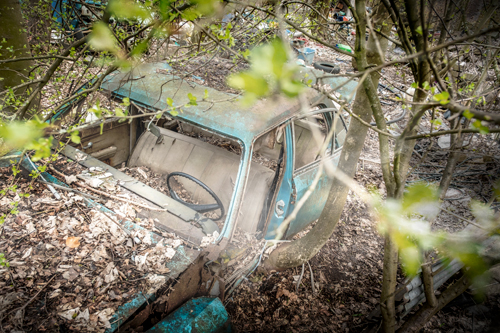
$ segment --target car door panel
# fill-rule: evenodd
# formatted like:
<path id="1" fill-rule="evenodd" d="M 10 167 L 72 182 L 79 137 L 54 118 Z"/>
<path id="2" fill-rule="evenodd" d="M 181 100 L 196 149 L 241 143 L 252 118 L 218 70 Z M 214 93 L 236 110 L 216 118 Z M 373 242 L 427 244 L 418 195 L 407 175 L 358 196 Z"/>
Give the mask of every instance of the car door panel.
<path id="1" fill-rule="evenodd" d="M 324 167 L 318 183 L 309 197 L 298 212 L 295 219 L 291 222 L 286 234 L 286 238 L 289 238 L 305 228 L 312 222 L 319 218 L 325 206 L 332 183 L 332 179 L 329 179 Z M 294 192 L 292 204 L 289 209 L 289 215 L 292 211 L 296 202 L 302 199 L 311 185 L 319 170 L 320 160 L 310 162 L 319 149 L 318 144 L 308 147 L 314 154 L 308 153 L 309 157 L 309 164 L 304 166 L 303 155 L 303 144 L 304 128 L 302 125 L 301 137 L 295 137 L 293 150 L 296 170 L 293 175 Z M 341 150 L 341 145 L 338 138 L 334 137 L 328 146 L 326 154 L 324 158 L 325 162 L 333 166 L 337 166 L 339 161 Z M 324 119 L 330 129 L 333 125 L 333 113 L 329 112 L 324 112 Z M 345 133 L 345 124 L 339 117 L 335 131 Z M 335 142 L 335 150 L 333 148 Z"/>
<path id="2" fill-rule="evenodd" d="M 72 145 L 90 155 L 102 161 L 111 166 L 117 166 L 127 161 L 130 151 L 130 143 L 129 139 L 130 133 L 130 125 L 126 122 L 119 122 L 116 120 L 113 119 L 105 121 L 103 125 L 101 135 L 101 128 L 100 124 L 96 124 L 83 129 L 80 132 L 80 136 L 81 140 L 80 144 L 72 144 Z"/>
<path id="3" fill-rule="evenodd" d="M 275 239 L 277 235 L 277 229 L 285 219 L 289 212 L 290 201 L 292 193 L 293 157 L 292 151 L 293 143 L 292 145 L 293 137 L 292 135 L 291 122 L 285 128 L 285 133 L 284 140 L 286 153 L 284 158 L 283 175 L 276 198 L 269 208 L 270 210 L 270 215 L 265 239 Z M 283 206 L 279 205 L 282 201 Z M 279 206 L 278 211 L 277 210 L 277 205 Z M 280 209 L 283 213 L 280 214 Z"/>
<path id="4" fill-rule="evenodd" d="M 329 178 L 324 169 L 323 170 L 323 174 L 315 188 L 306 202 L 299 211 L 296 217 L 291 223 L 286 234 L 286 238 L 289 238 L 305 228 L 313 221 L 319 217 L 325 206 L 332 183 L 332 179 Z M 318 171 L 319 161 L 318 162 L 306 168 L 295 174 L 293 179 L 294 181 L 296 196 L 295 202 L 297 202 L 303 197 L 313 181 Z M 340 155 L 340 150 L 335 155 L 327 157 L 326 163 L 331 163 L 337 166 Z M 294 204 L 289 209 L 289 214 L 293 210 Z"/>

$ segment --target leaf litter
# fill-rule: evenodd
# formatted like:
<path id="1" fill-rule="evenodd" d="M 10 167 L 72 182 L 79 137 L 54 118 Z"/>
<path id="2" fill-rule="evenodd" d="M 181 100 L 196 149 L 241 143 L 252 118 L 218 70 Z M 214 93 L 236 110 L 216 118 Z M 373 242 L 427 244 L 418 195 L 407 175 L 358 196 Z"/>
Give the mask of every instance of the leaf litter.
<path id="1" fill-rule="evenodd" d="M 26 177 L 16 177 L 18 193 L 9 192 L 1 199 L 0 211 L 7 214 L 11 207 L 10 203 L 15 199 L 19 200 L 17 216 L 9 215 L 0 230 L 0 252 L 4 254 L 11 267 L 0 266 L 0 323 L 4 331 L 53 331 L 62 329 L 86 332 L 102 332 L 111 325 L 110 320 L 118 307 L 129 301 L 139 292 L 148 293 L 167 281 L 163 275 L 170 271 L 165 265 L 175 255 L 177 247 L 184 243 L 173 234 L 165 234 L 165 238 L 155 244 L 150 235 L 153 223 L 147 219 L 143 221 L 136 217 L 136 208 L 131 205 L 116 204 L 109 200 L 105 204 L 119 209 L 120 214 L 115 217 L 87 205 L 83 196 L 67 191 L 59 191 L 63 200 L 56 200 L 43 184 L 35 182 L 30 186 Z M 121 227 L 117 220 L 126 217 L 148 229 L 139 228 L 129 231 Z M 0 181 L 4 190 L 14 179 L 9 168 L 1 168 Z M 56 164 L 73 171 L 80 170 L 78 165 L 60 160 Z M 30 197 L 19 197 L 19 193 L 29 193 Z M 66 178 L 75 182 L 73 175 Z M 66 172 L 76 174 L 80 172 Z"/>

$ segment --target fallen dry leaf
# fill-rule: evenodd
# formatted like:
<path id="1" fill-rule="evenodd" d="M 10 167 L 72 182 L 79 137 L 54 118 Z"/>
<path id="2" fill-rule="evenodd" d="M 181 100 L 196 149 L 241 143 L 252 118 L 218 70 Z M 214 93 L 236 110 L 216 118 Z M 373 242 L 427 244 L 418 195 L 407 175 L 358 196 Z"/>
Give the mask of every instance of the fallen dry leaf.
<path id="1" fill-rule="evenodd" d="M 68 237 L 66 240 L 66 245 L 71 248 L 78 248 L 80 244 L 79 239 L 81 238 L 79 237 Z"/>

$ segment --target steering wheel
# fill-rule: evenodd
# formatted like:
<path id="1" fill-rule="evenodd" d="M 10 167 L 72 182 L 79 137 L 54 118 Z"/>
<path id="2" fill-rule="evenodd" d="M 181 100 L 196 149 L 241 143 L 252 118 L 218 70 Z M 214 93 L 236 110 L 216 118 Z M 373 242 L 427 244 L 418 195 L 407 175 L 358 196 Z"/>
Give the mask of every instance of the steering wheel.
<path id="1" fill-rule="evenodd" d="M 173 199 L 198 212 L 203 213 L 220 209 L 220 217 L 211 220 L 215 221 L 220 220 L 224 216 L 225 212 L 223 205 L 221 201 L 217 195 L 206 185 L 202 182 L 196 178 L 188 174 L 181 172 L 173 172 L 168 175 L 167 180 L 167 186 L 171 196 Z M 192 204 L 187 202 L 180 198 L 178 194 L 172 189 L 170 182 L 171 178 L 175 176 L 184 177 L 194 182 L 201 187 L 207 192 L 215 199 L 216 203 L 212 204 Z"/>

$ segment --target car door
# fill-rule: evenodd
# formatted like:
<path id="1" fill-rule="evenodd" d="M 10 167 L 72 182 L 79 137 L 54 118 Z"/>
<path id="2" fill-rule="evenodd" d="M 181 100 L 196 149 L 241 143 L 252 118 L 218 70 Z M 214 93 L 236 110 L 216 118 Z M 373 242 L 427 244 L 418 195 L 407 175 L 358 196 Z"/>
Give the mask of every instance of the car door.
<path id="1" fill-rule="evenodd" d="M 302 119 L 296 119 L 292 122 L 293 148 L 294 165 L 291 178 L 292 195 L 287 214 L 291 213 L 296 204 L 305 194 L 319 170 L 319 166 L 321 161 L 318 155 L 321 145 L 326 139 L 329 129 L 333 126 L 334 112 L 324 112 Z M 286 233 L 286 238 L 290 237 L 302 230 L 319 217 L 325 205 L 332 184 L 332 180 L 327 175 L 325 170 L 309 198 L 303 205 L 295 218 L 290 224 Z M 328 143 L 328 147 L 324 157 L 326 163 L 337 165 L 346 134 L 346 127 L 341 115 L 337 117 L 335 136 Z"/>
<path id="2" fill-rule="evenodd" d="M 292 174 L 293 176 L 293 144 L 292 125 L 290 122 L 285 128 L 283 155 L 283 164 L 281 174 L 281 182 L 277 194 L 274 196 L 269 208 L 269 215 L 266 234 L 265 235 L 265 239 L 275 239 L 277 235 L 277 230 L 288 214 L 293 190 L 292 186 L 293 182 Z"/>

